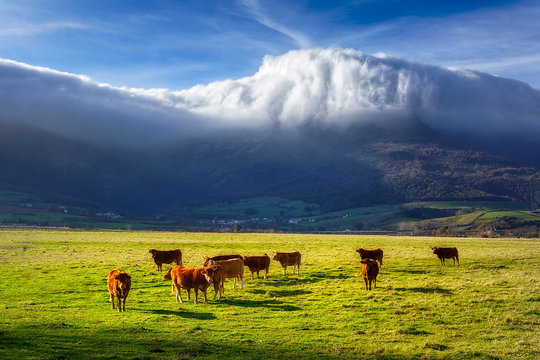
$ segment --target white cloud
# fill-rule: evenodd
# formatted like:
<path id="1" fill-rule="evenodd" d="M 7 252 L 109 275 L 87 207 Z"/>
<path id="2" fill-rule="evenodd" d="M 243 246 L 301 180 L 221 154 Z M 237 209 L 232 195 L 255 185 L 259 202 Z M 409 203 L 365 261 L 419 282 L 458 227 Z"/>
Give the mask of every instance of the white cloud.
<path id="1" fill-rule="evenodd" d="M 269 18 L 264 14 L 259 5 L 257 0 L 242 0 L 241 2 L 251 15 L 254 19 L 263 25 L 280 33 L 289 37 L 295 41 L 301 48 L 308 48 L 311 46 L 311 42 L 307 36 L 299 31 L 292 29 Z"/>
<path id="2" fill-rule="evenodd" d="M 399 121 L 406 117 L 414 116 L 432 128 L 457 135 L 494 138 L 511 134 L 521 134 L 533 137 L 540 135 L 540 92 L 523 83 L 468 70 L 450 70 L 389 57 L 373 57 L 351 49 L 312 49 L 292 51 L 277 57 L 267 56 L 256 74 L 241 79 L 221 81 L 184 90 L 115 88 L 109 85 L 96 83 L 84 76 L 74 75 L 4 60 L 0 61 L 0 121 L 27 124 L 63 134 L 93 141 L 146 144 L 162 141 L 175 141 L 186 136 L 205 134 L 209 131 L 236 127 L 251 128 L 271 127 L 278 124 L 287 129 L 313 122 L 331 126 L 346 126 L 352 123 L 389 120 Z"/>

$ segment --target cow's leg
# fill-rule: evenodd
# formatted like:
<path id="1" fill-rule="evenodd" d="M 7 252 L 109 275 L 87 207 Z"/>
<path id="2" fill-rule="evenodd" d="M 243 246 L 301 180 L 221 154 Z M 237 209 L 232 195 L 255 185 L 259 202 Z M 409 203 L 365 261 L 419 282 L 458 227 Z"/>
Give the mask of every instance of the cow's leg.
<path id="1" fill-rule="evenodd" d="M 265 270 L 264 277 L 265 281 L 267 278 L 268 270 L 270 269 L 266 268 L 263 270 Z"/>
<path id="2" fill-rule="evenodd" d="M 367 278 L 364 278 L 365 284 L 365 289 L 368 290 L 368 282 Z"/>
<path id="3" fill-rule="evenodd" d="M 173 293 L 175 293 L 175 288 L 174 283 L 172 283 L 171 288 L 171 293 L 175 294 Z"/>
<path id="4" fill-rule="evenodd" d="M 297 275 L 300 275 L 300 264 L 298 264 L 297 267 Z"/>
<path id="5" fill-rule="evenodd" d="M 117 294 L 117 305 L 118 309 L 117 309 L 120 313 L 122 310 L 122 305 L 121 301 L 122 301 L 120 297 Z"/>
<path id="6" fill-rule="evenodd" d="M 456 254 L 456 258 L 457 264 L 459 267 L 459 258 Z"/>
<path id="7" fill-rule="evenodd" d="M 187 293 L 187 299 L 190 300 L 190 294 L 191 288 L 188 288 L 186 289 Z"/>
<path id="8" fill-rule="evenodd" d="M 157 264 L 158 268 L 158 272 L 159 270 L 161 273 L 162 269 L 162 264 L 160 263 L 161 264 Z"/>
<path id="9" fill-rule="evenodd" d="M 233 280 L 233 289 L 236 287 L 237 277 L 234 277 Z"/>
<path id="10" fill-rule="evenodd" d="M 260 279 L 259 274 L 260 270 L 257 270 L 257 279 L 259 280 Z"/>
<path id="11" fill-rule="evenodd" d="M 374 279 L 373 280 L 374 284 L 374 288 L 376 288 L 376 282 L 377 282 L 376 278 Z"/>
<path id="12" fill-rule="evenodd" d="M 249 271 L 251 272 L 251 279 L 254 280 L 254 272 L 253 271 Z"/>
<path id="13" fill-rule="evenodd" d="M 110 294 L 111 309 L 115 309 L 114 303 L 115 303 L 114 295 L 112 294 Z"/>
<path id="14" fill-rule="evenodd" d="M 283 269 L 283 275 L 286 275 L 286 266 L 284 266 Z"/>
<path id="15" fill-rule="evenodd" d="M 204 303 L 206 304 L 208 303 L 207 298 L 207 294 L 206 290 L 200 290 L 203 292 L 204 296 Z"/>
<path id="16" fill-rule="evenodd" d="M 122 300 L 122 304 L 123 312 L 124 312 L 126 311 L 125 306 L 126 299 L 125 296 Z"/>
<path id="17" fill-rule="evenodd" d="M 194 304 L 197 304 L 198 296 L 198 288 L 196 288 L 198 287 L 194 288 L 195 297 L 194 301 Z"/>

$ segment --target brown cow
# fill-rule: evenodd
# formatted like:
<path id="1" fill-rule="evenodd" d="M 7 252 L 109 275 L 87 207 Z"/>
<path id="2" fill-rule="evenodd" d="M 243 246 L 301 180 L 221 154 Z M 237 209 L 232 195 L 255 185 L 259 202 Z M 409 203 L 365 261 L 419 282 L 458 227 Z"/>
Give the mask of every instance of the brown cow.
<path id="1" fill-rule="evenodd" d="M 374 288 L 376 288 L 376 278 L 378 274 L 379 270 L 379 268 L 376 260 L 370 258 L 366 258 L 366 259 L 361 260 L 362 265 L 361 272 L 364 279 L 365 283 L 366 290 L 368 290 L 368 282 L 369 284 L 369 290 L 371 290 L 371 286 L 372 280 L 374 284 Z"/>
<path id="2" fill-rule="evenodd" d="M 158 271 L 162 271 L 162 263 L 169 263 L 176 262 L 177 265 L 182 265 L 182 253 L 180 249 L 170 250 L 160 250 L 152 249 L 148 251 L 151 253 L 154 260 L 157 265 Z"/>
<path id="3" fill-rule="evenodd" d="M 264 256 L 244 256 L 243 259 L 244 264 L 250 269 L 252 281 L 254 278 L 253 273 L 257 271 L 257 279 L 259 279 L 259 270 L 265 270 L 264 279 L 267 279 L 267 275 L 269 270 L 270 260 L 269 256 L 265 253 Z"/>
<path id="4" fill-rule="evenodd" d="M 187 292 L 188 300 L 190 300 L 190 292 L 193 287 L 195 294 L 194 304 L 197 304 L 198 298 L 198 291 L 201 290 L 204 295 L 204 302 L 207 303 L 207 298 L 206 291 L 210 284 L 214 282 L 214 278 L 220 279 L 221 268 L 218 266 L 212 266 L 200 268 L 188 268 L 181 266 L 177 266 L 169 270 L 164 277 L 166 279 L 171 279 L 176 295 L 176 301 L 183 303 L 181 295 L 181 288 L 185 289 Z"/>
<path id="5" fill-rule="evenodd" d="M 379 248 L 370 250 L 366 250 L 362 248 L 360 248 L 355 251 L 359 253 L 359 254 L 362 260 L 368 258 L 370 258 L 378 261 L 380 265 L 381 268 L 382 266 L 383 252 L 384 251 Z"/>
<path id="6" fill-rule="evenodd" d="M 228 278 L 234 278 L 233 288 L 235 288 L 238 280 L 241 284 L 241 288 L 243 288 L 244 263 L 242 259 L 234 258 L 233 259 L 223 260 L 209 260 L 209 265 L 217 265 L 221 266 L 223 270 L 221 291 L 223 292 L 224 286 L 223 287 L 224 281 Z"/>
<path id="7" fill-rule="evenodd" d="M 224 260 L 233 259 L 235 258 L 242 259 L 242 256 L 237 254 L 232 254 L 230 255 L 220 255 L 212 257 L 204 257 L 205 260 L 204 265 L 204 266 L 208 266 L 209 265 L 211 260 L 217 261 Z"/>
<path id="8" fill-rule="evenodd" d="M 110 295 L 111 308 L 115 309 L 114 303 L 115 301 L 115 296 L 117 299 L 117 307 L 119 312 L 124 311 L 125 313 L 125 302 L 131 287 L 131 277 L 126 272 L 116 269 L 114 269 L 108 273 L 107 280 L 107 284 Z"/>
<path id="9" fill-rule="evenodd" d="M 287 266 L 293 266 L 293 274 L 295 274 L 295 270 L 297 266 L 298 272 L 297 270 L 298 275 L 300 272 L 301 258 L 301 254 L 297 251 L 295 252 L 288 253 L 280 252 L 276 252 L 272 260 L 276 260 L 280 262 L 280 263 L 283 268 L 283 273 L 285 276 Z"/>
<path id="10" fill-rule="evenodd" d="M 458 251 L 457 248 L 453 247 L 449 248 L 437 247 L 433 247 L 432 249 L 434 254 L 436 254 L 440 260 L 441 264 L 445 265 L 445 259 L 449 259 L 452 258 L 453 260 L 453 264 L 455 265 L 457 260 L 457 264 L 459 265 Z"/>

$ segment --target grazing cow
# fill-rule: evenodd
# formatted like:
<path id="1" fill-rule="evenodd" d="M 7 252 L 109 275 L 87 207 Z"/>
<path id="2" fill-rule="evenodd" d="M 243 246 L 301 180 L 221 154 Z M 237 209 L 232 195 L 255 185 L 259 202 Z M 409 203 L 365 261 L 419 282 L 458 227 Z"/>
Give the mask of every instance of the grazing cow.
<path id="1" fill-rule="evenodd" d="M 254 278 L 253 273 L 257 271 L 257 279 L 259 279 L 259 270 L 265 270 L 264 279 L 266 279 L 269 270 L 270 260 L 269 256 L 265 253 L 264 256 L 244 256 L 243 259 L 244 265 L 248 266 L 251 273 L 252 281 Z"/>
<path id="2" fill-rule="evenodd" d="M 170 264 L 168 263 L 176 262 L 177 265 L 182 265 L 182 254 L 181 250 L 177 249 L 173 250 L 160 250 L 152 249 L 148 251 L 151 253 L 154 260 L 157 265 L 158 271 L 162 271 L 162 264 L 165 263 Z"/>
<path id="3" fill-rule="evenodd" d="M 131 277 L 126 272 L 116 269 L 114 269 L 108 273 L 107 280 L 107 284 L 110 295 L 111 308 L 115 309 L 114 303 L 115 301 L 115 296 L 117 299 L 117 307 L 119 312 L 124 311 L 125 313 L 125 302 L 131 287 Z"/>
<path id="4" fill-rule="evenodd" d="M 374 288 L 376 288 L 376 278 L 378 274 L 379 270 L 379 268 L 376 260 L 370 258 L 366 258 L 366 259 L 361 260 L 362 265 L 361 272 L 364 279 L 365 283 L 366 290 L 368 290 L 368 282 L 369 284 L 369 290 L 371 290 L 371 286 L 372 280 L 374 284 Z"/>
<path id="5" fill-rule="evenodd" d="M 205 260 L 204 265 L 204 266 L 208 266 L 209 265 L 211 260 L 218 261 L 222 260 L 235 259 L 235 258 L 242 259 L 242 256 L 237 254 L 232 254 L 230 255 L 220 255 L 212 257 L 204 257 Z"/>
<path id="6" fill-rule="evenodd" d="M 298 275 L 300 272 L 301 258 L 301 254 L 297 251 L 295 252 L 288 253 L 280 252 L 276 252 L 272 260 L 276 260 L 280 262 L 280 263 L 283 268 L 283 273 L 285 276 L 287 266 L 293 266 L 293 274 L 295 274 L 295 270 L 297 266 L 298 272 L 297 270 Z"/>
<path id="7" fill-rule="evenodd" d="M 362 248 L 360 248 L 355 251 L 359 253 L 359 254 L 362 260 L 368 258 L 370 258 L 378 261 L 380 265 L 381 268 L 382 266 L 383 251 L 379 248 L 370 250 L 366 250 Z"/>
<path id="8" fill-rule="evenodd" d="M 238 280 L 241 284 L 241 288 L 243 288 L 244 263 L 242 259 L 234 258 L 233 259 L 221 260 L 210 260 L 209 263 L 211 265 L 219 265 L 223 269 L 221 290 L 223 293 L 223 287 L 224 281 L 228 278 L 234 278 L 233 288 L 235 288 Z"/>
<path id="9" fill-rule="evenodd" d="M 181 288 L 186 289 L 188 300 L 190 300 L 190 293 L 191 289 L 194 289 L 195 295 L 194 303 L 197 304 L 198 298 L 198 291 L 201 290 L 204 295 L 204 302 L 207 303 L 207 297 L 206 292 L 208 287 L 214 282 L 215 277 L 219 283 L 221 276 L 222 269 L 218 266 L 212 266 L 200 268 L 188 268 L 181 266 L 177 266 L 169 270 L 163 279 L 171 279 L 173 288 L 176 295 L 176 301 L 183 303 L 183 300 L 181 296 Z M 214 300 L 220 288 L 214 285 L 215 293 Z"/>
<path id="10" fill-rule="evenodd" d="M 453 247 L 449 248 L 437 247 L 433 247 L 432 249 L 434 254 L 436 254 L 440 260 L 441 264 L 445 265 L 445 259 L 449 259 L 452 258 L 453 260 L 453 264 L 455 265 L 457 260 L 457 264 L 459 265 L 458 251 L 457 248 Z"/>

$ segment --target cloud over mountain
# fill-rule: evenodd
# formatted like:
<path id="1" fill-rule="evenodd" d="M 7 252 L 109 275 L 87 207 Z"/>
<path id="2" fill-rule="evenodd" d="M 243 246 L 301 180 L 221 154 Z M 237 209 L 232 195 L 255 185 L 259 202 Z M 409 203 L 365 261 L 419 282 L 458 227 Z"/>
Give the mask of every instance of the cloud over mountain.
<path id="1" fill-rule="evenodd" d="M 533 137 L 540 135 L 540 92 L 524 83 L 467 70 L 445 69 L 384 56 L 370 56 L 354 50 L 332 49 L 294 50 L 278 57 L 266 56 L 257 73 L 241 79 L 220 81 L 183 90 L 117 88 L 96 83 L 85 77 L 22 64 L 0 59 L 0 101 L 3 109 L 0 121 L 25 124 L 65 135 L 93 141 L 120 143 L 174 141 L 185 136 L 202 135 L 208 131 L 238 127 L 245 128 L 273 127 L 277 124 L 286 128 L 313 122 L 327 126 L 346 126 L 353 123 L 396 121 L 413 116 L 434 130 L 455 135 L 493 138 L 509 135 Z"/>

